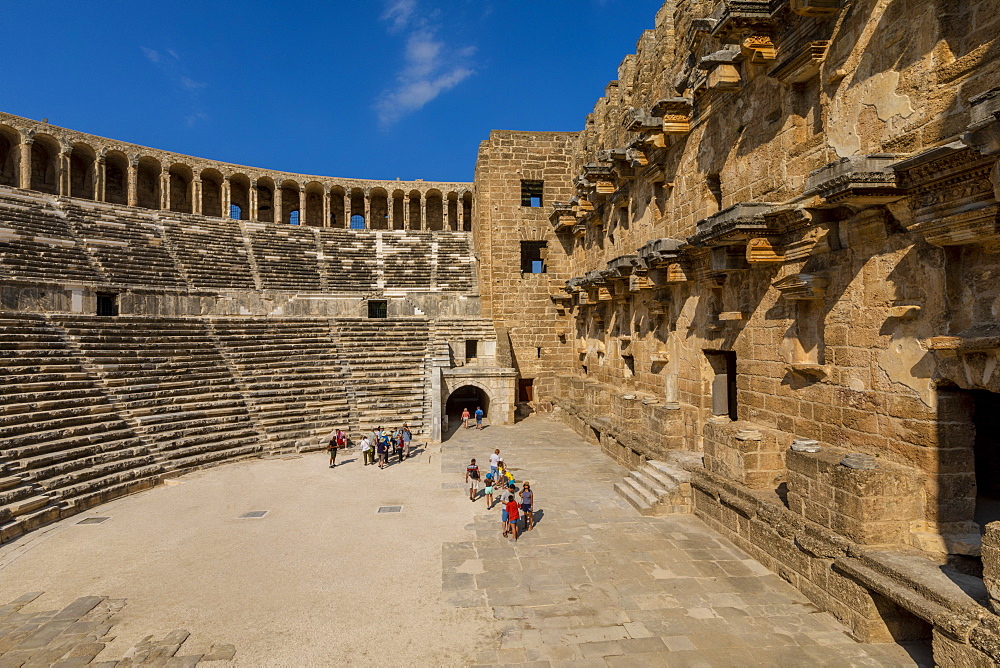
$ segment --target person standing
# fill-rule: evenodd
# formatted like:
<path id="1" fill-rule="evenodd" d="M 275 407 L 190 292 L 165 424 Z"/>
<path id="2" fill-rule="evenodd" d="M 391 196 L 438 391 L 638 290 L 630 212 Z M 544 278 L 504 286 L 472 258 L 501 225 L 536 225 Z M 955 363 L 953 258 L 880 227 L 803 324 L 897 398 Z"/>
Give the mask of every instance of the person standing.
<path id="1" fill-rule="evenodd" d="M 525 531 L 533 529 L 533 493 L 528 482 L 524 482 L 520 493 L 521 505 L 521 509 L 525 518 Z"/>
<path id="2" fill-rule="evenodd" d="M 477 406 L 475 413 L 476 427 L 477 430 L 481 430 L 483 428 L 482 424 L 484 413 L 481 408 L 482 407 Z"/>
<path id="3" fill-rule="evenodd" d="M 464 407 L 461 417 L 463 426 L 466 430 L 469 426 L 470 413 L 468 407 Z"/>
<path id="4" fill-rule="evenodd" d="M 385 468 L 388 464 L 388 440 L 384 434 L 380 434 L 378 440 L 376 448 L 378 460 L 378 466 L 380 470 Z"/>
<path id="5" fill-rule="evenodd" d="M 510 494 L 510 499 L 506 505 L 509 526 L 509 530 L 513 532 L 513 539 L 515 542 L 518 538 L 519 532 L 518 520 L 519 522 L 519 514 L 517 501 L 514 499 L 513 494 Z"/>
<path id="6" fill-rule="evenodd" d="M 488 510 L 492 509 L 494 501 L 493 497 L 494 489 L 495 476 L 492 472 L 487 474 L 486 473 L 484 484 L 485 484 L 484 491 Z"/>
<path id="7" fill-rule="evenodd" d="M 500 449 L 495 449 L 494 453 L 489 457 L 490 463 L 490 472 L 493 476 L 494 481 L 498 480 L 497 479 L 498 473 L 498 465 L 501 460 Z"/>
<path id="8" fill-rule="evenodd" d="M 469 486 L 470 501 L 475 501 L 479 491 L 480 475 L 479 469 L 474 458 L 466 468 L 466 482 Z"/>
<path id="9" fill-rule="evenodd" d="M 361 441 L 361 447 L 364 465 L 366 466 L 374 462 L 374 452 L 372 443 L 368 434 L 365 434 Z"/>
<path id="10" fill-rule="evenodd" d="M 398 463 L 402 462 L 404 458 L 404 444 L 402 430 L 401 428 L 393 433 L 393 442 Z"/>
<path id="11" fill-rule="evenodd" d="M 329 454 L 329 468 L 334 468 L 335 466 L 337 453 L 340 447 L 339 442 L 342 431 L 338 428 L 331 436 L 327 447 Z"/>
<path id="12" fill-rule="evenodd" d="M 404 446 L 405 456 L 408 459 L 411 455 L 410 450 L 410 446 L 412 438 L 412 434 L 409 428 L 407 423 L 404 422 L 402 429 L 402 437 Z"/>

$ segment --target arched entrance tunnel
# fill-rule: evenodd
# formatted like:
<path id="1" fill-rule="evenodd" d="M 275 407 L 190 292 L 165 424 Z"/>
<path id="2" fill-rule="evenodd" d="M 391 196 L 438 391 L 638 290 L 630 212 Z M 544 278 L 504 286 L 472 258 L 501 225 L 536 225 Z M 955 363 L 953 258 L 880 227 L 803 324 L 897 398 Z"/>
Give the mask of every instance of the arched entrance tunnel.
<path id="1" fill-rule="evenodd" d="M 481 408 L 487 418 L 489 417 L 490 403 L 490 398 L 488 393 L 482 389 L 471 385 L 465 385 L 456 389 L 450 394 L 446 403 L 445 411 L 448 421 L 447 434 L 453 433 L 455 429 L 461 426 L 461 416 L 463 409 L 468 408 L 470 415 L 474 417 L 474 413 L 477 407 Z"/>

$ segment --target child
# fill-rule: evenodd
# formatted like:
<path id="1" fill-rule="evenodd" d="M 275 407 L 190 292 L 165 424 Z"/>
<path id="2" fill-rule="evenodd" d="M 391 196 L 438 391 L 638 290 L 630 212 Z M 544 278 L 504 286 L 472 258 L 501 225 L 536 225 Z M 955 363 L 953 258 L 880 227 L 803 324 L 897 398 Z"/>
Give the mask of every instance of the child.
<path id="1" fill-rule="evenodd" d="M 485 484 L 484 493 L 488 506 L 488 510 L 493 507 L 494 476 L 492 472 L 485 475 Z"/>
<path id="2" fill-rule="evenodd" d="M 524 482 L 522 491 L 520 492 L 521 504 L 521 510 L 524 514 L 525 518 L 525 531 L 531 530 L 533 526 L 533 493 L 528 482 Z"/>
<path id="3" fill-rule="evenodd" d="M 518 526 L 519 514 L 517 501 L 514 498 L 512 493 L 506 506 L 509 525 L 509 529 L 513 532 L 513 538 L 515 542 L 518 538 Z"/>
<path id="4" fill-rule="evenodd" d="M 474 457 L 466 469 L 466 483 L 469 484 L 469 490 L 470 500 L 474 502 L 478 495 L 480 476 L 479 470 Z"/>
<path id="5" fill-rule="evenodd" d="M 496 483 L 495 490 L 497 494 L 497 499 L 501 507 L 501 514 L 503 526 L 503 536 L 506 537 L 509 533 L 510 526 L 509 521 L 509 515 L 507 507 L 508 502 L 514 498 L 513 494 L 509 488 L 502 484 L 503 478 L 501 477 Z"/>

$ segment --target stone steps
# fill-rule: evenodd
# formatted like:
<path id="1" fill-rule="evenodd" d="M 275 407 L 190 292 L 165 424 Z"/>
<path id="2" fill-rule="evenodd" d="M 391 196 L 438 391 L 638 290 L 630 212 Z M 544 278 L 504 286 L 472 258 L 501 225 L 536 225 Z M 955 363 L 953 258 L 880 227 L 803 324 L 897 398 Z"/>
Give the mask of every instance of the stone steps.
<path id="1" fill-rule="evenodd" d="M 668 454 L 667 461 L 648 460 L 640 470 L 630 471 L 629 476 L 623 481 L 614 485 L 616 492 L 643 515 L 660 515 L 690 512 L 691 500 L 690 472 L 684 467 L 701 465 L 702 457 L 700 453 L 675 451 Z"/>

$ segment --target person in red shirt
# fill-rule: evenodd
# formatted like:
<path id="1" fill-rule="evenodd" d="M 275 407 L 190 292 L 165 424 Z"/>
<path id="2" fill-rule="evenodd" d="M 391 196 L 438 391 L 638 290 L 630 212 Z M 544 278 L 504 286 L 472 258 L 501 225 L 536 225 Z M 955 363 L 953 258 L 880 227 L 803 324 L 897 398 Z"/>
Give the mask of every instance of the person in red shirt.
<path id="1" fill-rule="evenodd" d="M 506 508 L 508 517 L 508 521 L 510 529 L 513 533 L 513 538 L 515 541 L 518 539 L 519 531 L 518 523 L 519 517 L 518 502 L 513 498 L 513 493 L 506 504 Z"/>

